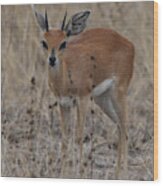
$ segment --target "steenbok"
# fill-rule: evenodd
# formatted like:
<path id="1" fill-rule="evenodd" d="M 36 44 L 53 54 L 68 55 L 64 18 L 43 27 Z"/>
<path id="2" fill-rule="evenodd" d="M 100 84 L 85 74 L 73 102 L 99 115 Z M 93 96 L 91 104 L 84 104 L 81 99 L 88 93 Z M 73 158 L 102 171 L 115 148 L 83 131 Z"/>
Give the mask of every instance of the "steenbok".
<path id="1" fill-rule="evenodd" d="M 85 30 L 87 20 L 90 14 L 90 11 L 84 11 L 74 14 L 68 22 L 66 20 L 67 14 L 66 12 L 60 29 L 50 29 L 48 21 L 47 12 L 43 15 L 39 13 L 34 9 L 35 16 L 38 23 L 43 32 L 44 39 L 42 42 L 43 47 L 48 51 L 48 57 L 49 85 L 51 90 L 58 100 L 62 119 L 61 123 L 62 141 L 62 153 L 61 157 L 62 165 L 62 171 L 64 168 L 64 164 L 67 147 L 66 123 L 70 113 L 68 109 L 75 105 L 77 109 L 77 127 L 76 134 L 77 138 L 76 142 L 79 144 L 80 158 L 79 160 L 80 164 L 80 174 L 82 177 L 82 163 L 83 131 L 89 100 L 94 101 L 111 120 L 117 124 L 119 133 L 117 164 L 115 172 L 116 178 L 120 178 L 120 173 L 123 166 L 123 174 L 127 176 L 127 170 L 128 142 L 126 110 L 127 108 L 126 101 L 128 88 L 133 72 L 134 48 L 133 44 L 123 37 L 111 29 L 97 28 Z"/>

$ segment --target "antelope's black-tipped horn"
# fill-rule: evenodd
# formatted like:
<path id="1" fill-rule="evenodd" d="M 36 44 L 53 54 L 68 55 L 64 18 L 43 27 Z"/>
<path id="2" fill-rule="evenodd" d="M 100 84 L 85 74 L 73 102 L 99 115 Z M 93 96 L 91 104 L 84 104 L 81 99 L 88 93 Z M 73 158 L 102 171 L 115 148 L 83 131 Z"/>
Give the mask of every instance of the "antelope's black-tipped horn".
<path id="1" fill-rule="evenodd" d="M 49 30 L 48 19 L 47 12 L 45 9 L 45 26 L 47 33 Z"/>
<path id="2" fill-rule="evenodd" d="M 66 11 L 64 16 L 61 28 L 62 32 L 64 30 L 66 21 L 67 13 L 67 11 Z"/>

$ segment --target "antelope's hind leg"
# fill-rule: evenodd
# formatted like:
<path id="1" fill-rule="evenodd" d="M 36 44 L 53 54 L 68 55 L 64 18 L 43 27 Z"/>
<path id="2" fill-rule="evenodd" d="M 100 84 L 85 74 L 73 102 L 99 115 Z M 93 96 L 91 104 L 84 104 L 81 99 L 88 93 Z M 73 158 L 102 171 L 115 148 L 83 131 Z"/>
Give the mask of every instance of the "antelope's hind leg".
<path id="1" fill-rule="evenodd" d="M 128 152 L 127 145 L 128 147 L 127 140 L 127 135 L 126 116 L 126 110 L 125 97 L 124 93 L 119 90 L 118 87 L 115 87 L 115 83 L 114 79 L 109 79 L 107 80 L 96 87 L 96 91 L 93 91 L 93 95 L 95 102 L 104 112 L 104 113 L 108 115 L 114 123 L 117 123 L 118 127 L 119 136 L 118 145 L 118 151 L 117 155 L 118 155 L 116 170 L 116 179 L 127 179 L 127 166 L 128 168 L 127 161 L 127 156 Z M 121 170 L 122 156 L 124 161 L 123 167 L 124 169 L 122 177 L 121 175 Z M 99 93 L 101 94 L 96 94 Z"/>

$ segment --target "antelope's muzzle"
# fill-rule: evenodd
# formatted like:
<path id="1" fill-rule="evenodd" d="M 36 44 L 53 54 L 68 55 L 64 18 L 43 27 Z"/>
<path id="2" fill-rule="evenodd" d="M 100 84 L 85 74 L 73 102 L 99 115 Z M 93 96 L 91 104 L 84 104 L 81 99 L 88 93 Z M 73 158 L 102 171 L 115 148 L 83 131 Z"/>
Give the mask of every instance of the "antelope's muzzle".
<path id="1" fill-rule="evenodd" d="M 49 64 L 52 68 L 53 67 L 56 65 L 56 61 L 55 52 L 54 48 L 53 48 L 49 57 L 48 62 L 49 60 Z"/>
<path id="2" fill-rule="evenodd" d="M 56 63 L 56 57 L 54 56 L 50 56 L 49 59 L 49 65 L 52 67 L 54 67 Z"/>

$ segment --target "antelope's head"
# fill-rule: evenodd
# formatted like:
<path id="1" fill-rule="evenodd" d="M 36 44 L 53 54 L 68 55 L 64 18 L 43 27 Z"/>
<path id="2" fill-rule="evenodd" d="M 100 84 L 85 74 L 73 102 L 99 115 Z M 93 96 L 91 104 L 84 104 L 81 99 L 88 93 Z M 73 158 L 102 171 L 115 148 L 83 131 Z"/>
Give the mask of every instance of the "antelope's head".
<path id="1" fill-rule="evenodd" d="M 47 12 L 45 10 L 45 15 L 40 14 L 40 13 L 35 10 L 34 9 L 35 16 L 38 23 L 38 24 L 43 32 L 44 41 L 43 39 L 41 42 L 41 43 L 44 49 L 48 51 L 48 63 L 50 67 L 55 68 L 55 66 L 59 65 L 60 61 L 59 61 L 57 53 L 64 50 L 66 47 L 68 38 L 75 35 L 79 34 L 85 29 L 86 25 L 87 18 L 89 17 L 90 13 L 90 11 L 84 11 L 74 14 L 68 22 L 66 21 L 67 15 L 67 11 L 65 14 L 60 28 L 56 29 L 52 29 L 49 27 L 48 18 Z"/>

